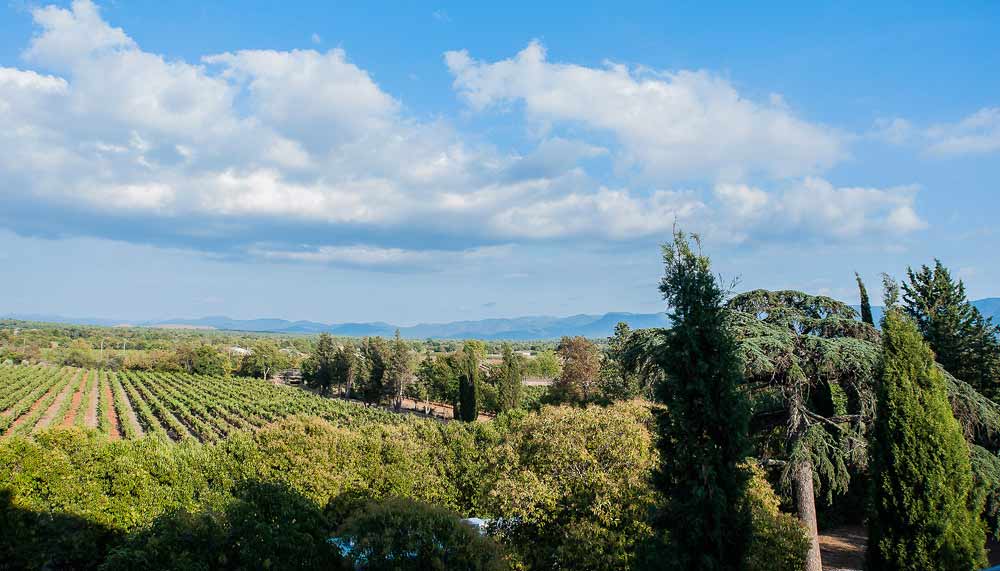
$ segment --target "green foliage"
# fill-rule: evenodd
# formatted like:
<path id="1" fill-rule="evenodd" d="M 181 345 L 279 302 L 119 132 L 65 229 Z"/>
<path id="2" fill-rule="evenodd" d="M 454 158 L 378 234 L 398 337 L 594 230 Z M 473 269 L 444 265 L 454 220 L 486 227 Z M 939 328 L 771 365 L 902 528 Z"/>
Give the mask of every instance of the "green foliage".
<path id="1" fill-rule="evenodd" d="M 904 302 L 906 313 L 915 320 L 918 328 L 934 352 L 936 359 L 949 373 L 970 384 L 980 392 L 992 397 L 996 396 L 1000 379 L 1000 327 L 994 324 L 969 303 L 966 297 L 964 285 L 961 281 L 955 282 L 940 260 L 935 260 L 934 267 L 923 266 L 917 271 L 907 269 L 908 282 L 902 284 Z"/>
<path id="2" fill-rule="evenodd" d="M 735 341 L 726 326 L 726 312 L 722 305 L 725 293 L 710 270 L 709 260 L 692 249 L 692 239 L 678 230 L 673 242 L 663 246 L 665 270 L 660 289 L 670 309 L 668 314 L 675 327 L 669 330 L 656 330 L 659 343 L 648 345 L 643 361 L 646 367 L 658 370 L 655 396 L 667 409 L 657 414 L 661 465 L 656 484 L 667 501 L 658 519 L 658 525 L 667 531 L 671 547 L 670 562 L 677 569 L 728 570 L 744 568 L 744 558 L 750 538 L 750 515 L 741 502 L 746 489 L 747 473 L 738 466 L 749 453 L 747 403 L 739 388 L 743 379 Z"/>
<path id="3" fill-rule="evenodd" d="M 499 369 L 499 376 L 497 384 L 497 406 L 498 412 L 505 412 L 513 410 L 520 406 L 521 389 L 524 376 L 521 361 L 514 352 L 510 344 L 505 343 L 502 347 L 502 362 Z"/>
<path id="4" fill-rule="evenodd" d="M 322 333 L 319 338 L 315 349 L 308 359 L 304 361 L 302 366 L 303 378 L 306 383 L 319 388 L 322 393 L 329 394 L 333 385 L 337 383 L 338 377 L 341 372 L 338 368 L 338 357 L 342 357 L 340 351 L 334 344 L 333 338 L 327 333 Z"/>
<path id="5" fill-rule="evenodd" d="M 288 367 L 290 362 L 287 356 L 279 350 L 276 344 L 268 340 L 259 340 L 251 348 L 251 352 L 243 357 L 239 369 L 239 373 L 244 376 L 266 379 L 270 378 L 274 373 Z"/>
<path id="6" fill-rule="evenodd" d="M 512 418 L 502 445 L 493 454 L 498 475 L 484 502 L 484 512 L 493 518 L 491 529 L 523 565 L 530 569 L 621 569 L 637 562 L 637 550 L 653 535 L 647 516 L 657 500 L 649 481 L 658 461 L 650 428 L 652 417 L 647 407 L 631 403 L 621 403 L 608 408 L 546 407 L 539 413 Z"/>
<path id="7" fill-rule="evenodd" d="M 380 337 L 369 337 L 362 340 L 360 348 L 360 363 L 358 369 L 358 373 L 355 383 L 355 393 L 368 403 L 380 403 L 387 391 L 387 380 L 386 373 L 389 367 L 391 358 L 391 351 L 385 340 Z"/>
<path id="8" fill-rule="evenodd" d="M 525 375 L 529 376 L 553 379 L 559 377 L 562 367 L 560 359 L 552 349 L 547 349 L 540 352 L 532 358 L 528 359 L 525 365 Z"/>
<path id="9" fill-rule="evenodd" d="M 338 390 L 348 398 L 352 398 L 355 383 L 358 377 L 361 366 L 359 362 L 357 351 L 353 343 L 346 342 L 336 350 L 332 366 L 332 382 L 338 386 Z"/>
<path id="10" fill-rule="evenodd" d="M 405 388 L 410 381 L 412 373 L 411 368 L 409 347 L 401 338 L 399 331 L 397 328 L 392 344 L 390 357 L 385 375 L 385 391 L 390 398 L 396 410 L 400 408 Z"/>
<path id="11" fill-rule="evenodd" d="M 282 486 L 268 483 L 247 482 L 234 489 L 234 497 L 220 510 L 211 508 L 198 512 L 182 510 L 167 513 L 157 518 L 150 527 L 131 535 L 121 546 L 114 549 L 100 569 L 108 571 L 138 569 L 174 569 L 178 570 L 213 569 L 335 569 L 340 559 L 339 551 L 327 541 L 331 527 L 320 508 L 303 496 Z"/>
<path id="12" fill-rule="evenodd" d="M 506 568 L 498 546 L 491 539 L 481 536 L 475 528 L 462 522 L 457 514 L 447 509 L 400 498 L 395 498 L 379 502 L 371 501 L 355 509 L 335 534 L 336 541 L 347 551 L 346 559 L 352 568 L 373 570 L 390 569 L 401 571 L 412 571 L 459 569 L 474 571 L 500 570 Z"/>
<path id="13" fill-rule="evenodd" d="M 633 333 L 626 322 L 620 322 L 616 326 L 613 336 L 609 337 L 607 345 L 600 363 L 599 386 L 602 401 L 610 402 L 640 398 L 652 398 L 651 387 L 643 382 L 642 376 L 628 368 L 627 359 L 627 351 L 632 342 Z"/>
<path id="14" fill-rule="evenodd" d="M 745 465 L 751 476 L 747 486 L 746 499 L 753 526 L 753 534 L 746 556 L 746 571 L 800 571 L 805 567 L 806 557 L 810 541 L 805 529 L 795 517 L 781 512 L 779 508 L 780 500 L 768 482 L 764 472 L 757 463 L 749 463 Z"/>
<path id="15" fill-rule="evenodd" d="M 457 418 L 467 422 L 473 422 L 477 420 L 479 411 L 479 392 L 480 376 L 479 365 L 482 352 L 477 344 L 482 342 L 466 342 L 461 355 L 457 357 L 458 397 L 455 408 L 455 414 Z"/>
<path id="16" fill-rule="evenodd" d="M 420 364 L 416 373 L 417 383 L 423 387 L 429 399 L 437 402 L 452 403 L 458 402 L 458 395 L 459 385 L 457 365 L 457 359 L 451 355 L 428 355 Z"/>
<path id="17" fill-rule="evenodd" d="M 550 391 L 550 397 L 553 403 L 583 404 L 593 401 L 598 395 L 597 388 L 600 370 L 600 358 L 597 346 L 589 340 L 581 336 L 574 337 L 563 337 L 558 346 L 556 351 L 562 361 L 562 370 L 551 386 Z"/>
<path id="18" fill-rule="evenodd" d="M 856 280 L 859 290 L 861 313 L 861 321 L 869 325 L 874 326 L 874 321 L 869 296 L 866 288 L 859 274 L 855 273 Z"/>
<path id="19" fill-rule="evenodd" d="M 732 311 L 728 321 L 739 342 L 739 351 L 753 404 L 753 423 L 758 434 L 764 434 L 772 427 L 782 427 L 781 448 L 764 447 L 766 442 L 758 442 L 760 456 L 787 459 L 786 480 L 805 462 L 814 473 L 819 491 L 824 491 L 828 502 L 832 500 L 833 494 L 847 489 L 852 469 L 864 469 L 867 459 L 867 429 L 874 415 L 874 378 L 881 352 L 878 330 L 856 319 L 854 310 L 841 302 L 821 296 L 812 296 L 801 292 L 756 290 L 735 296 L 727 305 Z"/>
<path id="20" fill-rule="evenodd" d="M 944 380 L 915 324 L 895 309 L 889 308 L 883 323 L 884 364 L 878 395 L 879 412 L 873 433 L 872 450 L 873 507 L 869 519 L 868 570 L 978 569 L 985 564 L 984 527 L 979 517 L 980 506 L 974 505 L 973 478 L 968 446 L 950 409 Z"/>

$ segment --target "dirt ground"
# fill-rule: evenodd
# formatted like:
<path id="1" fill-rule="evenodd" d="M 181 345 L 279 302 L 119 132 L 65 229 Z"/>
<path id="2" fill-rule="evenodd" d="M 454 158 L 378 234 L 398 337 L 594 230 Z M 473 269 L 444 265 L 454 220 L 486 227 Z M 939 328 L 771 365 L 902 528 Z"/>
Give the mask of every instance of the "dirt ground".
<path id="1" fill-rule="evenodd" d="M 850 526 L 827 530 L 820 534 L 820 545 L 824 571 L 836 571 L 859 570 L 863 569 L 865 552 L 867 541 L 867 532 L 863 526 Z"/>
<path id="2" fill-rule="evenodd" d="M 820 536 L 820 544 L 824 571 L 859 571 L 863 569 L 865 552 L 867 545 L 867 530 L 861 526 L 847 526 L 823 531 Z M 990 538 L 987 544 L 987 548 L 990 565 L 1000 565 L 1000 543 Z"/>

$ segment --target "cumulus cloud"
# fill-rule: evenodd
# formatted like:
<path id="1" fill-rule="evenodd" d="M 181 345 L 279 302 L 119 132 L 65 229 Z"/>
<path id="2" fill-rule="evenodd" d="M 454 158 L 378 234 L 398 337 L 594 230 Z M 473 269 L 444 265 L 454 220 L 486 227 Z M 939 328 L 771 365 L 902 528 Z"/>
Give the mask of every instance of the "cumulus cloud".
<path id="1" fill-rule="evenodd" d="M 810 177 L 791 184 L 781 190 L 770 192 L 744 184 L 718 184 L 714 190 L 725 225 L 717 228 L 719 233 L 737 241 L 744 241 L 750 236 L 772 235 L 777 236 L 794 235 L 827 239 L 848 239 L 878 236 L 901 236 L 924 228 L 928 225 L 916 212 L 915 205 L 916 187 L 901 187 L 884 189 L 856 187 L 837 187 L 823 179 Z"/>
<path id="2" fill-rule="evenodd" d="M 814 173 L 834 164 L 846 154 L 841 136 L 832 129 L 800 119 L 776 95 L 768 102 L 755 102 L 741 95 L 728 80 L 706 71 L 658 72 L 611 63 L 599 68 L 548 62 L 543 45 L 533 42 L 513 58 L 495 62 L 476 61 L 465 51 L 449 51 L 444 58 L 454 77 L 454 86 L 474 111 L 520 102 L 529 118 L 539 123 L 573 123 L 613 134 L 622 145 L 622 159 L 657 177 L 678 178 L 710 172 L 726 178 L 761 173 L 777 177 L 797 176 Z"/>
<path id="3" fill-rule="evenodd" d="M 342 50 L 244 50 L 208 55 L 193 63 L 147 52 L 123 30 L 107 23 L 89 0 L 75 0 L 70 8 L 42 7 L 32 12 L 38 31 L 24 51 L 25 68 L 0 67 L 0 200 L 0 225 L 19 232 L 53 236 L 84 235 L 207 250 L 227 255 L 365 267 L 438 267 L 435 261 L 468 262 L 485 253 L 500 257 L 515 244 L 554 239 L 623 240 L 664 234 L 676 220 L 695 228 L 722 228 L 744 236 L 758 235 L 769 226 L 764 213 L 782 212 L 784 227 L 848 237 L 859 231 L 854 219 L 862 208 L 863 229 L 887 227 L 902 233 L 922 227 L 909 195 L 892 190 L 828 188 L 807 175 L 844 155 L 843 143 L 834 131 L 796 118 L 780 100 L 757 104 L 742 97 L 729 82 L 706 72 L 653 73 L 611 65 L 600 69 L 549 63 L 537 43 L 505 62 L 476 62 L 463 52 L 450 52 L 446 59 L 460 93 L 475 110 L 522 101 L 533 122 L 577 122 L 614 136 L 545 131 L 525 149 L 504 149 L 456 130 L 447 119 L 421 120 L 408 115 L 404 102 L 387 92 Z M 629 184 L 593 165 L 610 159 L 636 164 L 655 178 Z M 781 179 L 763 187 L 713 187 L 718 179 L 741 182 L 741 174 L 761 172 Z M 680 172 L 705 182 L 705 188 L 675 189 L 669 179 Z M 807 209 L 809 197 L 846 206 Z M 802 195 L 780 190 L 796 183 Z"/>

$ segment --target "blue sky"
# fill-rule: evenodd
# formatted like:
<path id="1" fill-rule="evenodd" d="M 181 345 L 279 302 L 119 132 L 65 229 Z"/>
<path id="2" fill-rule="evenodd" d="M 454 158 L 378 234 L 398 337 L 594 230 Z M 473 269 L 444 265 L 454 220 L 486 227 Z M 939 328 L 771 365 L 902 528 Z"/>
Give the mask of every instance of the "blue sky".
<path id="1" fill-rule="evenodd" d="M 701 234 L 718 272 L 748 288 L 796 288 L 854 301 L 853 272 L 858 270 L 876 290 L 879 274 L 940 258 L 965 280 L 971 297 L 1000 296 L 999 176 L 1000 172 L 1000 6 L 995 3 L 774 3 L 760 7 L 693 3 L 372 3 L 120 2 L 12 3 L 0 9 L 0 262 L 0 311 L 143 319 L 216 314 L 332 321 L 383 320 L 401 324 L 504 316 L 662 310 L 655 286 L 661 271 L 658 247 L 675 223 Z"/>

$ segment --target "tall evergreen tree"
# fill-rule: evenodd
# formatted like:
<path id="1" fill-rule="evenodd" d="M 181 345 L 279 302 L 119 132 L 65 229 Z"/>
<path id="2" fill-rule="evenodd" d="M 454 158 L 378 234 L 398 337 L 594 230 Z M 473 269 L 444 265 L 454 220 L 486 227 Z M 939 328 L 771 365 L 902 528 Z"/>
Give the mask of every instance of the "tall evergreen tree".
<path id="1" fill-rule="evenodd" d="M 504 343 L 502 347 L 502 360 L 498 386 L 498 408 L 500 412 L 504 412 L 516 409 L 520 403 L 520 394 L 524 375 L 520 360 L 509 343 Z"/>
<path id="2" fill-rule="evenodd" d="M 986 562 L 984 549 L 985 531 L 979 516 L 979 506 L 973 506 L 973 480 L 968 445 L 950 407 L 942 372 L 935 366 L 932 353 L 923 341 L 915 324 L 895 308 L 888 308 L 882 324 L 884 359 L 881 382 L 877 390 L 878 410 L 872 441 L 873 508 L 869 518 L 868 570 L 919 571 L 932 569 L 979 570 Z"/>
<path id="3" fill-rule="evenodd" d="M 401 408 L 404 391 L 411 375 L 411 368 L 409 356 L 409 347 L 401 338 L 398 328 L 395 333 L 389 361 L 386 373 L 386 391 L 390 398 L 393 406 L 397 411 Z"/>
<path id="4" fill-rule="evenodd" d="M 458 368 L 459 390 L 456 417 L 467 422 L 472 422 L 478 419 L 478 389 L 480 373 L 479 368 L 480 358 L 475 345 L 467 342 L 463 347 L 462 353 L 458 358 Z"/>
<path id="5" fill-rule="evenodd" d="M 998 363 L 1000 359 L 1000 330 L 988 319 L 983 318 L 979 311 L 968 302 L 963 282 L 952 280 L 949 270 L 939 260 L 935 260 L 933 269 L 925 265 L 915 272 L 912 268 L 907 270 L 908 282 L 902 284 L 903 298 L 906 312 L 916 323 L 919 330 L 934 352 L 937 361 L 952 375 L 969 383 L 980 392 L 989 396 L 995 396 L 997 392 Z"/>
<path id="6" fill-rule="evenodd" d="M 362 340 L 360 354 L 362 362 L 357 380 L 360 396 L 366 403 L 379 403 L 386 392 L 386 372 L 391 358 L 389 347 L 382 337 L 369 337 Z"/>
<path id="7" fill-rule="evenodd" d="M 863 322 L 874 326 L 874 321 L 869 297 L 864 283 L 857 272 L 855 274 L 860 296 L 860 307 L 861 319 Z"/>
<path id="8" fill-rule="evenodd" d="M 709 259 L 692 248 L 692 243 L 700 247 L 697 239 L 676 230 L 672 244 L 663 245 L 665 274 L 659 287 L 667 303 L 673 328 L 653 331 L 658 340 L 646 346 L 638 366 L 659 371 L 654 389 L 655 399 L 666 406 L 657 410 L 658 442 L 662 462 L 655 481 L 667 502 L 656 520 L 657 526 L 667 532 L 671 553 L 663 562 L 675 569 L 712 570 L 742 570 L 751 532 L 750 514 L 741 507 L 749 475 L 739 465 L 749 453 L 747 403 L 739 389 L 743 374 L 735 343 L 726 326 L 725 293 L 710 270 Z"/>
<path id="9" fill-rule="evenodd" d="M 352 398 L 355 382 L 359 373 L 359 366 L 356 347 L 349 341 L 343 344 L 335 353 L 333 365 L 333 383 L 337 385 L 339 391 L 347 398 Z"/>
<path id="10" fill-rule="evenodd" d="M 318 387 L 323 394 L 328 394 L 336 376 L 334 363 L 337 350 L 329 333 L 322 333 L 317 343 L 316 349 L 303 365 L 305 379 L 308 384 Z"/>

